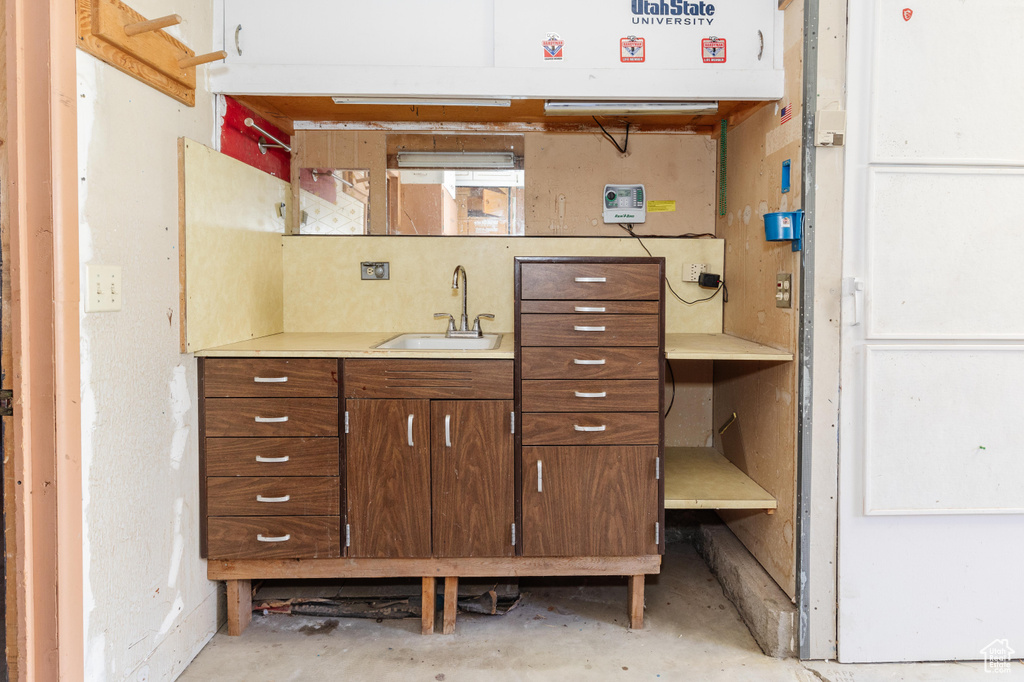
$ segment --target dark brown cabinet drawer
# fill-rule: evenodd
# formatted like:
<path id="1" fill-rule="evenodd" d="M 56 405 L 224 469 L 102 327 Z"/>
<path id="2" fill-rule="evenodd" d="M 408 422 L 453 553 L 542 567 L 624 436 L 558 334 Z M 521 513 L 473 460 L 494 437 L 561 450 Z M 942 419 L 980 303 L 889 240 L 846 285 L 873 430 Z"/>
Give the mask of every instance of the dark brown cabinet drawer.
<path id="1" fill-rule="evenodd" d="M 214 559 L 332 558 L 339 557 L 341 548 L 340 517 L 282 517 L 232 517 L 210 518 L 208 522 L 209 558 Z"/>
<path id="2" fill-rule="evenodd" d="M 324 516 L 339 515 L 339 502 L 340 490 L 338 477 L 212 477 L 207 479 L 208 514 L 213 517 L 218 516 Z"/>
<path id="3" fill-rule="evenodd" d="M 657 445 L 659 441 L 660 417 L 659 412 L 639 413 L 526 413 L 522 415 L 523 427 L 522 445 L 579 445 L 602 444 L 630 444 Z"/>
<path id="4" fill-rule="evenodd" d="M 369 399 L 511 399 L 514 393 L 513 362 L 504 360 L 357 359 L 345 361 L 344 368 L 346 398 Z"/>
<path id="5" fill-rule="evenodd" d="M 206 471 L 208 476 L 339 476 L 339 440 L 335 438 L 209 438 L 205 440 L 206 454 Z"/>
<path id="6" fill-rule="evenodd" d="M 661 291 L 661 268 L 656 263 L 523 263 L 521 270 L 521 296 L 522 300 L 533 299 L 636 300 L 659 300 Z"/>
<path id="7" fill-rule="evenodd" d="M 521 316 L 521 346 L 660 346 L 660 318 L 656 315 L 583 315 L 575 314 L 559 315 L 527 314 Z"/>
<path id="8" fill-rule="evenodd" d="M 616 411 L 631 412 L 647 412 L 660 410 L 658 380 L 579 380 L 565 381 L 543 380 L 527 380 L 522 382 L 522 411 L 527 412 L 600 412 Z"/>
<path id="9" fill-rule="evenodd" d="M 339 400 L 331 398 L 216 398 L 206 400 L 206 435 L 214 437 L 220 436 L 257 437 L 319 436 L 338 436 Z"/>
<path id="10" fill-rule="evenodd" d="M 656 315 L 660 313 L 660 301 L 603 301 L 559 300 L 523 300 L 521 304 L 520 312 L 526 314 L 534 313 L 545 314 L 645 314 Z"/>
<path id="11" fill-rule="evenodd" d="M 204 367 L 204 397 L 338 397 L 338 360 L 329 359 L 220 358 L 211 358 L 206 360 Z"/>
<path id="12" fill-rule="evenodd" d="M 613 348 L 591 347 L 574 348 L 548 347 L 523 347 L 521 351 L 521 370 L 523 379 L 658 379 L 660 375 L 659 353 L 657 347 Z"/>

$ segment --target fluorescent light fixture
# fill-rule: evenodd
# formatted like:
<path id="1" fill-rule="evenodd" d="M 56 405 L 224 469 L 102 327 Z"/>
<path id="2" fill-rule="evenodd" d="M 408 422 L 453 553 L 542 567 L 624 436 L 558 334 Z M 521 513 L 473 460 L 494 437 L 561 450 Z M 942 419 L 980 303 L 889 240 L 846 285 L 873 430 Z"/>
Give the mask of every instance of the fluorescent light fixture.
<path id="1" fill-rule="evenodd" d="M 482 107 L 508 107 L 512 104 L 510 99 L 462 98 L 428 97 L 402 97 L 348 96 L 333 96 L 333 101 L 337 104 L 388 105 L 423 106 L 459 106 Z"/>
<path id="2" fill-rule="evenodd" d="M 544 107 L 545 115 L 684 115 L 715 114 L 718 110 L 718 102 L 682 101 L 591 101 L 569 100 L 546 100 Z"/>
<path id="3" fill-rule="evenodd" d="M 398 168 L 436 168 L 459 169 L 477 168 L 498 169 L 513 169 L 515 165 L 515 155 L 511 152 L 400 152 L 396 155 Z"/>

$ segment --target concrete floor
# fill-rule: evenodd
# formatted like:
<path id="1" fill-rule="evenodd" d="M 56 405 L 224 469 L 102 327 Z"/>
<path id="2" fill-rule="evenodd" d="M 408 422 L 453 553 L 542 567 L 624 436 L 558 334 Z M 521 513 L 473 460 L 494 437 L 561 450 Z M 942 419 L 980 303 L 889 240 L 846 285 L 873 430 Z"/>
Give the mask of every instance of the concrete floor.
<path id="1" fill-rule="evenodd" d="M 1017 661 L 1009 674 L 987 675 L 981 663 L 846 665 L 764 657 L 713 575 L 688 543 L 670 543 L 661 575 L 648 579 L 644 630 L 626 629 L 626 581 L 596 580 L 522 582 L 523 601 L 504 617 L 459 613 L 455 635 L 421 635 L 419 620 L 328 619 L 282 615 L 256 616 L 242 637 L 229 637 L 222 628 L 180 677 L 183 682 L 218 680 L 230 681 L 345 680 L 452 682 L 491 680 L 647 680 L 846 682 L 909 680 L 942 682 L 1024 679 L 1024 666 Z"/>

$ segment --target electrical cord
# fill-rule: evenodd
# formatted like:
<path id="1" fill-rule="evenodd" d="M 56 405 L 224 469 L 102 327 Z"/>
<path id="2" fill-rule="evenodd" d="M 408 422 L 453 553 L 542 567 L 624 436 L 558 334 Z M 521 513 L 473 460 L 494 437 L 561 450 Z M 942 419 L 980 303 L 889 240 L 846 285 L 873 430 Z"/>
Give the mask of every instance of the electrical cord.
<path id="1" fill-rule="evenodd" d="M 671 399 L 663 417 L 667 417 L 672 408 L 676 394 L 674 373 L 670 361 L 666 359 L 665 363 L 669 373 L 672 387 Z"/>
<path id="2" fill-rule="evenodd" d="M 605 137 L 612 142 L 612 143 L 620 153 L 625 154 L 628 148 L 629 131 L 630 129 L 631 123 L 627 121 L 626 124 L 625 139 L 623 144 L 621 147 L 618 143 L 608 132 L 600 122 L 596 116 L 592 116 L 593 120 L 597 123 Z"/>
<path id="3" fill-rule="evenodd" d="M 692 301 L 689 301 L 681 297 L 673 288 L 667 276 L 666 276 L 665 281 L 669 290 L 676 299 L 687 305 L 692 305 L 703 302 L 709 301 L 716 297 L 719 292 L 723 292 L 723 301 L 728 303 L 728 293 L 723 280 L 717 289 L 710 296 Z M 623 229 L 631 236 L 635 238 L 647 254 L 652 258 L 653 256 L 640 237 L 634 231 L 634 226 L 631 224 L 624 224 L 620 223 L 619 226 Z"/>

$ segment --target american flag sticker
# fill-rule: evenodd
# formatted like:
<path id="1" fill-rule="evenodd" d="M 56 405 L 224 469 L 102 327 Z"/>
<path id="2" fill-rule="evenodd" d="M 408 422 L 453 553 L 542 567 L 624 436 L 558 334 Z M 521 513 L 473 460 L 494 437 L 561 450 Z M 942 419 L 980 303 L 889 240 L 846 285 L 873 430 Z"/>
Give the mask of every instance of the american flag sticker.
<path id="1" fill-rule="evenodd" d="M 781 109 L 780 116 L 781 116 L 780 125 L 785 123 L 791 120 L 793 109 L 793 104 L 788 104 Z"/>

